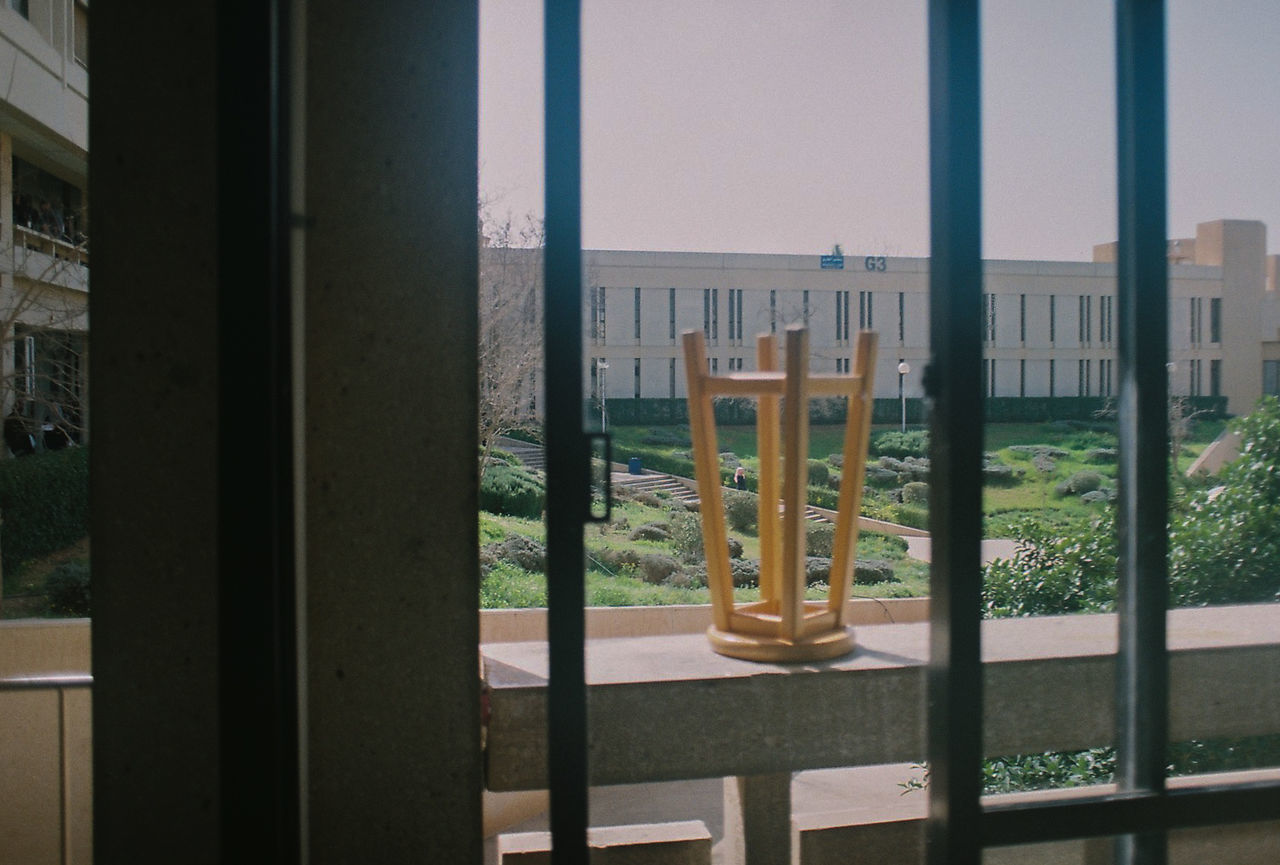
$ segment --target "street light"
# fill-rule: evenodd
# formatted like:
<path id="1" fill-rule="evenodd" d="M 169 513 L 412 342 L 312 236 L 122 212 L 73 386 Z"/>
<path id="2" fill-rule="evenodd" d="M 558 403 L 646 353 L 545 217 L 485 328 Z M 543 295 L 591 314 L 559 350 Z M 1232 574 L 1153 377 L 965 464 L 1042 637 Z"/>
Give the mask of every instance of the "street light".
<path id="1" fill-rule="evenodd" d="M 901 360 L 898 365 L 897 369 L 899 376 L 899 387 L 901 403 L 901 430 L 905 435 L 905 426 L 906 416 L 905 399 L 906 401 L 904 382 L 905 376 L 910 373 L 911 369 L 909 365 L 905 360 Z"/>
<path id="2" fill-rule="evenodd" d="M 599 393 L 601 406 L 601 432 L 607 431 L 606 426 L 606 404 L 605 371 L 610 367 L 605 359 L 598 359 L 596 363 L 598 374 Z"/>

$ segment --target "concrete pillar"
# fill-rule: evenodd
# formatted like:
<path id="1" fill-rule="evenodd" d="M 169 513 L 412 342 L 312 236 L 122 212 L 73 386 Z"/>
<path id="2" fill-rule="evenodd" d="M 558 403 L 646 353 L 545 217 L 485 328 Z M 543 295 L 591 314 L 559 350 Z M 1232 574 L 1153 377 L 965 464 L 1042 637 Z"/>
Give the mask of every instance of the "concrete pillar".
<path id="1" fill-rule="evenodd" d="M 13 270 L 16 260 L 13 209 L 13 170 L 12 137 L 7 133 L 0 132 L 0 308 L 11 310 L 14 302 L 14 281 Z M 0 334 L 0 381 L 5 383 L 0 401 L 0 417 L 8 417 L 16 398 L 15 361 L 15 348 L 12 329 Z M 0 458 L 7 454 L 7 450 L 0 447 Z"/>
<path id="2" fill-rule="evenodd" d="M 478 632 L 478 544 L 476 478 L 476 314 L 477 15 L 475 4 L 395 0 L 360 7 L 336 0 L 310 0 L 307 5 L 306 140 L 305 475 L 309 846 L 313 863 L 480 862 L 482 847 Z"/>
<path id="3" fill-rule="evenodd" d="M 1228 412 L 1247 415 L 1261 396 L 1262 376 L 1262 342 L 1275 336 L 1265 332 L 1264 299 L 1266 280 L 1266 229 L 1262 222 L 1248 220 L 1219 220 L 1198 225 L 1195 247 L 1196 264 L 1222 266 L 1222 392 L 1228 399 Z M 1204 339 L 1208 339 L 1207 304 Z"/>
<path id="4" fill-rule="evenodd" d="M 769 865 L 792 862 L 791 773 L 782 772 L 725 779 L 724 833 L 727 845 L 728 861 L 745 865 Z"/>

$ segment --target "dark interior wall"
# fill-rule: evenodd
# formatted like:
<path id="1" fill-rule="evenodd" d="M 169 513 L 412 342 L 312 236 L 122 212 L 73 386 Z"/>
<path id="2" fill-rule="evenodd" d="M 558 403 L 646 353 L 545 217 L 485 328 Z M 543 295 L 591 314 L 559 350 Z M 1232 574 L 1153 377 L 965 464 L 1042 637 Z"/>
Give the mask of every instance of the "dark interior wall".
<path id="1" fill-rule="evenodd" d="M 312 862 L 479 862 L 481 849 L 475 459 L 475 369 L 477 14 L 474 3 L 389 2 L 360 6 L 313 0 L 296 5 L 305 54 L 305 78 L 295 81 L 305 166 L 304 281 L 298 308 L 298 378 L 306 397 L 298 425 L 301 582 L 306 843 Z M 219 753 L 218 438 L 221 429 L 240 429 L 252 444 L 252 420 L 218 409 L 217 3 L 106 5 L 94 14 L 91 177 L 95 232 L 92 319 L 94 446 L 92 465 L 94 624 L 95 855 L 98 862 L 219 862 L 223 756 Z"/>

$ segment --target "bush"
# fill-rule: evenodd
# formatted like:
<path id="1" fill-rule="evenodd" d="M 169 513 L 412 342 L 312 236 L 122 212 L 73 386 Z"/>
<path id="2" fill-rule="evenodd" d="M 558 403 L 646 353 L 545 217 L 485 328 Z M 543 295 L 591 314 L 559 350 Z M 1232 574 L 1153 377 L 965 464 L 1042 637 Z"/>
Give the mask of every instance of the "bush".
<path id="1" fill-rule="evenodd" d="M 827 486 L 829 478 L 829 469 L 825 462 L 814 459 L 810 459 L 807 464 L 808 472 L 808 484 L 816 486 L 823 487 Z"/>
<path id="2" fill-rule="evenodd" d="M 888 582 L 897 582 L 897 578 L 894 573 L 892 563 L 882 559 L 858 559 L 855 563 L 854 582 L 861 584 L 872 584 Z"/>
<path id="3" fill-rule="evenodd" d="M 673 511 L 670 516 L 671 534 L 671 539 L 677 551 L 685 561 L 694 562 L 704 559 L 702 534 L 700 520 L 696 514 L 685 511 Z"/>
<path id="4" fill-rule="evenodd" d="M 908 504 L 900 504 L 893 507 L 894 520 L 897 524 L 920 529 L 928 529 L 928 512 L 926 508 Z"/>
<path id="5" fill-rule="evenodd" d="M 536 519 L 540 517 L 545 507 L 545 486 L 538 477 L 523 469 L 515 466 L 495 465 L 486 470 L 479 492 L 480 509 L 493 513 Z"/>
<path id="6" fill-rule="evenodd" d="M 875 436 L 870 445 L 870 452 L 875 455 L 881 455 L 902 458 L 909 456 L 923 457 L 928 455 L 929 439 L 927 430 L 912 430 L 904 433 L 899 431 L 888 431 L 882 432 Z"/>
<path id="7" fill-rule="evenodd" d="M 1099 489 L 1103 483 L 1103 476 L 1096 471 L 1082 470 L 1074 473 L 1068 478 L 1055 486 L 1055 494 L 1061 497 L 1069 495 L 1079 495 Z"/>
<path id="8" fill-rule="evenodd" d="M 929 492 L 929 487 L 927 483 L 921 482 L 909 482 L 902 487 L 902 499 L 904 503 L 911 504 L 923 504 L 927 505 Z"/>
<path id="9" fill-rule="evenodd" d="M 39 453 L 18 459 L 0 460 L 0 516 L 3 520 L 3 541 L 0 545 L 0 566 L 6 574 L 14 573 L 23 562 L 68 547 L 89 534 L 88 483 L 89 448 L 72 447 L 61 450 Z"/>
<path id="10" fill-rule="evenodd" d="M 89 563 L 84 561 L 74 561 L 60 565 L 48 576 L 45 585 L 50 611 L 59 614 L 78 617 L 89 617 L 91 613 L 91 592 Z"/>
<path id="11" fill-rule="evenodd" d="M 670 524 L 660 523 L 648 523 L 637 528 L 630 533 L 629 539 L 635 541 L 639 540 L 656 541 L 667 541 L 671 539 Z"/>
<path id="12" fill-rule="evenodd" d="M 651 584 L 661 584 L 669 581 L 671 577 L 680 570 L 680 564 L 675 558 L 659 554 L 646 554 L 639 559 L 638 570 L 644 581 Z"/>
<path id="13" fill-rule="evenodd" d="M 1085 453 L 1084 460 L 1090 463 L 1109 464 L 1117 462 L 1117 452 L 1116 448 L 1110 447 L 1102 447 L 1098 448 L 1091 448 Z"/>
<path id="14" fill-rule="evenodd" d="M 835 528 L 832 524 L 809 521 L 806 526 L 806 551 L 808 556 L 830 557 L 832 553 L 834 540 Z"/>
<path id="15" fill-rule="evenodd" d="M 750 493 L 734 490 L 726 493 L 724 497 L 727 524 L 734 530 L 741 532 L 751 532 L 755 530 L 758 520 L 758 498 Z"/>

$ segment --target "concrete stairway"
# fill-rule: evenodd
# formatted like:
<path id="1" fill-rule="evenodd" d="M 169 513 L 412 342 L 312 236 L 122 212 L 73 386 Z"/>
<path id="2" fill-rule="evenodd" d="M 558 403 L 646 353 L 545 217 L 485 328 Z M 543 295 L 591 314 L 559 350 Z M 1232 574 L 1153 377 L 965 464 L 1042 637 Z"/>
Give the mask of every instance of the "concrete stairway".
<path id="1" fill-rule="evenodd" d="M 498 438 L 495 446 L 514 455 L 528 469 L 539 471 L 545 471 L 545 457 L 543 445 L 521 441 L 503 436 Z"/>
<path id="2" fill-rule="evenodd" d="M 675 476 L 652 472 L 636 475 L 615 471 L 613 475 L 613 485 L 624 486 L 634 490 L 642 490 L 667 493 L 682 502 L 696 505 L 699 500 L 697 493 Z M 815 509 L 807 506 L 805 512 L 805 519 L 817 523 L 828 523 L 831 521 L 826 516 Z"/>

